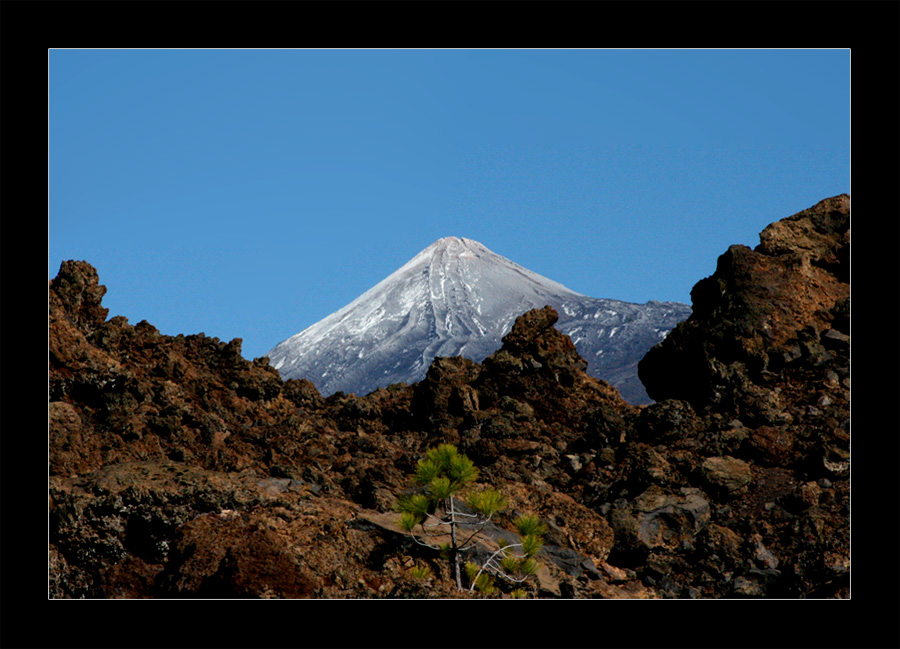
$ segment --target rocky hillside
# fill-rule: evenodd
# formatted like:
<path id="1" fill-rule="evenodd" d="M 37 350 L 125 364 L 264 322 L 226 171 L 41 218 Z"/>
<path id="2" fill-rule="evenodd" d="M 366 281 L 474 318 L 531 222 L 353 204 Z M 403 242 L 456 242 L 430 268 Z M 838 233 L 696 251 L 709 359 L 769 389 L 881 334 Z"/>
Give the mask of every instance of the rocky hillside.
<path id="1" fill-rule="evenodd" d="M 693 288 L 693 314 L 645 357 L 639 371 L 655 405 L 629 406 L 611 386 L 588 375 L 573 343 L 554 327 L 559 315 L 550 307 L 519 316 L 500 349 L 479 364 L 459 357 L 435 359 L 421 383 L 388 387 L 364 397 L 337 394 L 324 399 L 308 381 L 282 379 L 266 358 L 246 361 L 238 338 L 228 343 L 203 335 L 163 336 L 149 323 L 108 316 L 97 271 L 85 262 L 66 261 L 49 287 L 49 550 L 51 598 L 373 598 L 487 597 L 480 594 L 458 593 L 439 554 L 417 544 L 399 528 L 393 502 L 413 485 L 408 477 L 428 447 L 452 442 L 480 468 L 479 484 L 502 490 L 510 508 L 494 522 L 493 535 L 503 534 L 517 513 L 535 513 L 547 526 L 541 569 L 526 587 L 528 596 L 544 598 L 843 598 L 849 597 L 849 197 L 841 195 L 768 226 L 755 249 L 735 245 L 720 257 L 715 272 Z M 432 576 L 415 578 L 409 569 L 427 565 Z M 490 597 L 510 596 L 503 587 Z"/>

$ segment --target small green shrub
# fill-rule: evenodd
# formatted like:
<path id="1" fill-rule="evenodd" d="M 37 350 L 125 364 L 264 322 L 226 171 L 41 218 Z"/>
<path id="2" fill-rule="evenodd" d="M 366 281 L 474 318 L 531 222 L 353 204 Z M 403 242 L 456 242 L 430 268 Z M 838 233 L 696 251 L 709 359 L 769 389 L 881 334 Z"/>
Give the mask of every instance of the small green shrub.
<path id="1" fill-rule="evenodd" d="M 546 533 L 547 529 L 545 524 L 535 515 L 521 515 L 516 519 L 515 524 L 519 535 L 523 537 L 528 536 L 539 536 Z"/>
<path id="2" fill-rule="evenodd" d="M 409 573 L 414 579 L 421 580 L 431 578 L 433 574 L 430 568 L 426 565 L 421 564 L 417 564 L 409 569 Z"/>
<path id="3" fill-rule="evenodd" d="M 486 489 L 479 492 L 475 492 L 469 495 L 467 502 L 473 510 L 485 517 L 489 518 L 507 507 L 507 500 L 499 490 L 493 489 Z"/>

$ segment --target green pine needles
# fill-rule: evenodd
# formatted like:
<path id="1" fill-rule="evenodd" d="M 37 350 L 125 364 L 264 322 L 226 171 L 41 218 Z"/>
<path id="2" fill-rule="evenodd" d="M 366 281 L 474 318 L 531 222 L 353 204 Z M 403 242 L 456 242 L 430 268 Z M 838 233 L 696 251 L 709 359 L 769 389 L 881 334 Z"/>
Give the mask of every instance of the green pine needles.
<path id="1" fill-rule="evenodd" d="M 417 463 L 413 478 L 421 488 L 420 492 L 400 497 L 397 502 L 401 528 L 412 535 L 422 545 L 439 550 L 449 562 L 458 590 L 464 590 L 462 576 L 462 555 L 473 550 L 485 527 L 494 515 L 506 509 L 508 503 L 500 490 L 488 489 L 467 492 L 463 501 L 461 493 L 476 482 L 479 472 L 472 461 L 451 444 L 441 444 L 426 451 L 426 456 Z M 522 543 L 504 543 L 481 565 L 471 561 L 466 562 L 465 571 L 469 588 L 489 595 L 497 590 L 493 578 L 498 577 L 517 584 L 535 574 L 538 564 L 535 556 L 542 547 L 542 535 L 547 529 L 536 516 L 521 516 L 514 522 Z M 432 537 L 437 546 L 422 541 L 420 537 Z"/>
<path id="2" fill-rule="evenodd" d="M 470 576 L 470 590 L 475 589 L 484 592 L 493 592 L 493 580 L 485 579 L 492 575 L 501 577 L 511 583 L 520 583 L 535 575 L 539 566 L 536 556 L 543 547 L 542 534 L 546 531 L 546 527 L 537 516 L 522 515 L 516 519 L 515 525 L 521 539 L 520 543 L 499 542 L 500 548 L 491 555 L 474 576 Z M 521 596 L 521 589 L 517 589 L 517 597 Z"/>

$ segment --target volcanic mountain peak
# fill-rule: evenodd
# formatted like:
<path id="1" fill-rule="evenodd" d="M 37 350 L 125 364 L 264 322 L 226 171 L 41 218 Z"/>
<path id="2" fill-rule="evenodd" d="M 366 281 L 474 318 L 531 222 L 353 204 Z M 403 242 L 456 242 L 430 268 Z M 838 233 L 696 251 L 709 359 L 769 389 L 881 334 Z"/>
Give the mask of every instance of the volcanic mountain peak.
<path id="1" fill-rule="evenodd" d="M 516 317 L 531 309 L 550 305 L 560 313 L 559 330 L 571 335 L 581 354 L 590 362 L 589 373 L 619 387 L 625 397 L 635 402 L 646 402 L 646 395 L 636 376 L 636 362 L 691 310 L 684 304 L 650 302 L 644 305 L 587 297 L 523 267 L 472 239 L 450 236 L 435 241 L 400 268 L 341 309 L 281 343 L 268 353 L 271 362 L 284 378 L 307 378 L 326 396 L 340 390 L 361 395 L 397 382 L 412 383 L 422 379 L 435 356 L 462 356 L 477 362 L 497 350 Z"/>

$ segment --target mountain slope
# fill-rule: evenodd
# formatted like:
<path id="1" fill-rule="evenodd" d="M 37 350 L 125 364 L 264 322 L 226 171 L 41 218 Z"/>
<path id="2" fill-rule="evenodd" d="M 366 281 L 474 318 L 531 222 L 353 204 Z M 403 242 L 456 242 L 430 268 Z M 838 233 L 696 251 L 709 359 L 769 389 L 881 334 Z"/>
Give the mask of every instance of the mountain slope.
<path id="1" fill-rule="evenodd" d="M 642 305 L 585 296 L 527 269 L 469 239 L 448 236 L 432 244 L 384 280 L 346 306 L 272 349 L 267 356 L 284 378 L 309 378 L 325 396 L 339 391 L 361 395 L 397 382 L 412 383 L 422 379 L 434 357 L 461 356 L 479 362 L 497 349 L 516 317 L 529 310 L 550 305 L 561 314 L 556 328 L 572 337 L 581 355 L 589 361 L 588 373 L 611 383 L 632 403 L 647 403 L 649 399 L 635 372 L 639 359 L 691 312 L 687 305 L 652 301 Z"/>

